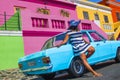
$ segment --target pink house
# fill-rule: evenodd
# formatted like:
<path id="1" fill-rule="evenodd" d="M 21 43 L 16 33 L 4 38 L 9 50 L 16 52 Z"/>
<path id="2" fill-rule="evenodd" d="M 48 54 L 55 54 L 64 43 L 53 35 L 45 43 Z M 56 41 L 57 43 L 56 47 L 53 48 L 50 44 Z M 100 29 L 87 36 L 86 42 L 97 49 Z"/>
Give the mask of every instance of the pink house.
<path id="1" fill-rule="evenodd" d="M 15 10 L 20 10 L 22 26 L 23 39 L 24 43 L 24 47 L 25 55 L 35 52 L 40 50 L 45 41 L 50 37 L 55 35 L 66 30 L 68 26 L 68 21 L 72 19 L 77 19 L 77 15 L 75 10 L 76 6 L 76 5 L 73 4 L 65 1 L 53 0 L 11 0 L 2 0 L 0 4 L 0 6 L 2 6 L 0 10 L 1 13 L 4 12 L 11 14 L 13 14 L 17 11 Z"/>
<path id="2" fill-rule="evenodd" d="M 21 9 L 22 23 L 23 36 L 24 42 L 24 47 L 25 53 L 26 55 L 40 50 L 45 42 L 48 38 L 57 34 L 66 30 L 68 26 L 68 21 L 72 19 L 77 19 L 76 11 L 75 10 L 76 6 L 74 4 L 65 2 L 58 1 L 52 0 L 22 0 L 25 4 L 24 9 Z"/>
<path id="3" fill-rule="evenodd" d="M 68 21 L 72 19 L 79 19 L 77 18 L 76 9 L 76 5 L 75 5 L 72 3 L 60 0 L 11 0 L 3 0 L 0 2 L 0 6 L 2 6 L 0 10 L 0 13 L 7 12 L 5 13 L 13 14 L 18 10 L 20 10 L 20 13 L 23 37 L 24 45 L 24 49 L 25 55 L 27 55 L 29 54 L 40 50 L 45 42 L 48 38 L 64 31 L 68 28 Z M 99 27 L 92 22 L 93 21 L 82 20 L 80 26 L 81 29 L 92 29 L 97 30 L 105 35 L 106 38 L 106 34 L 98 28 Z"/>

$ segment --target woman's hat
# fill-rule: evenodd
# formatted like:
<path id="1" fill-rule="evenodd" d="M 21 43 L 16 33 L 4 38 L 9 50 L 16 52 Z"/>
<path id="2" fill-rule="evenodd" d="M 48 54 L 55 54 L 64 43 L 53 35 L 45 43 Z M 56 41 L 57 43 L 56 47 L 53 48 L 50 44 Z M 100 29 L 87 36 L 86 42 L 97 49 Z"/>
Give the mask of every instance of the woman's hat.
<path id="1" fill-rule="evenodd" d="M 70 26 L 77 27 L 79 25 L 80 21 L 81 20 L 74 21 L 76 20 L 70 20 L 69 23 Z"/>

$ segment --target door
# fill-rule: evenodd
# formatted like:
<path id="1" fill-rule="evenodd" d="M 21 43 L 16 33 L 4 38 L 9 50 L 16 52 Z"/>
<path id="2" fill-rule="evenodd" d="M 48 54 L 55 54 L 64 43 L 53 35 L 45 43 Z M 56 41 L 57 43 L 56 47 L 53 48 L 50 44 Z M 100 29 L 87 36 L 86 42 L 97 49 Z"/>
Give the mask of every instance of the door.
<path id="1" fill-rule="evenodd" d="M 94 21 L 100 28 L 100 23 L 99 16 L 96 12 L 94 15 L 95 19 Z"/>
<path id="2" fill-rule="evenodd" d="M 90 35 L 92 38 L 93 39 L 92 44 L 94 46 L 95 50 L 95 55 L 96 53 L 98 57 L 97 61 L 99 61 L 97 62 L 109 59 L 112 57 L 112 47 L 110 42 L 105 40 L 101 35 L 95 32 L 90 32 Z"/>
<path id="3" fill-rule="evenodd" d="M 95 52 L 92 56 L 87 59 L 89 64 L 94 64 L 98 62 L 100 60 L 98 59 L 99 57 L 98 51 L 96 47 L 96 43 L 92 42 L 90 37 L 88 33 L 84 32 L 81 33 L 83 34 L 82 37 L 94 47 L 96 51 Z M 86 54 L 87 54 L 87 53 L 86 52 Z"/>

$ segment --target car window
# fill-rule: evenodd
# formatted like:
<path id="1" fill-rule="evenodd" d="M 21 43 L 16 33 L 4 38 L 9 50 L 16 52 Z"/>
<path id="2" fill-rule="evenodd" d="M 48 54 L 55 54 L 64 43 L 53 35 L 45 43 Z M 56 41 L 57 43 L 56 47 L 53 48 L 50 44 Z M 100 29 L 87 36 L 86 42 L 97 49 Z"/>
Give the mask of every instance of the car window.
<path id="1" fill-rule="evenodd" d="M 53 47 L 53 38 L 49 39 L 45 42 L 45 43 L 42 48 L 42 50 L 48 49 L 52 47 Z"/>
<path id="2" fill-rule="evenodd" d="M 62 42 L 64 38 L 66 33 L 61 33 L 63 34 L 60 34 L 49 39 L 45 42 L 42 48 L 42 50 L 48 49 L 53 47 L 59 44 L 61 43 L 59 42 Z"/>
<path id="3" fill-rule="evenodd" d="M 59 35 L 55 37 L 54 36 L 54 40 L 53 45 L 55 46 L 61 43 L 65 37 L 66 33 L 64 33 Z"/>
<path id="4" fill-rule="evenodd" d="M 95 42 L 100 41 L 104 40 L 103 39 L 101 36 L 94 32 L 90 32 L 91 37 L 92 37 Z"/>
<path id="5" fill-rule="evenodd" d="M 86 33 L 82 33 L 82 34 L 83 40 L 84 38 L 87 42 L 91 42 L 90 41 L 87 34 Z"/>

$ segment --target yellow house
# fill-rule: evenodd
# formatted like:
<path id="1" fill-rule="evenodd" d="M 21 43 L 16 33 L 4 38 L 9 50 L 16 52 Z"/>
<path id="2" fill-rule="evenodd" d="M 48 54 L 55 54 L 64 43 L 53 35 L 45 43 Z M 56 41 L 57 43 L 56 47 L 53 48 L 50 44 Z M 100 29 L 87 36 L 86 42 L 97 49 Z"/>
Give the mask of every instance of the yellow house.
<path id="1" fill-rule="evenodd" d="M 110 36 L 113 35 L 114 31 L 114 29 L 112 25 L 113 23 L 113 21 L 111 13 L 111 8 L 106 6 L 105 6 L 95 3 L 85 0 L 74 0 L 74 2 L 77 6 L 76 9 L 78 17 L 78 19 L 86 19 L 94 21 L 98 26 Z"/>

